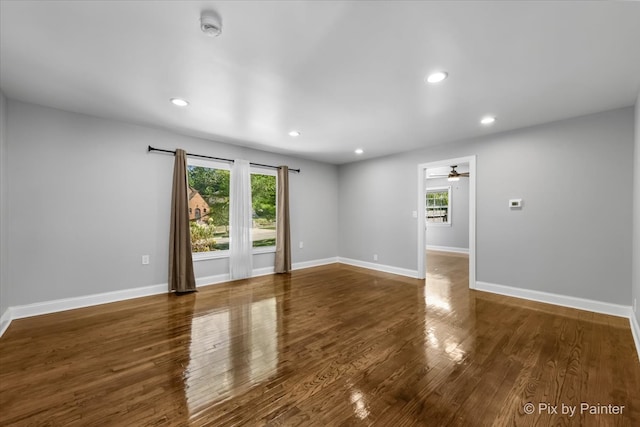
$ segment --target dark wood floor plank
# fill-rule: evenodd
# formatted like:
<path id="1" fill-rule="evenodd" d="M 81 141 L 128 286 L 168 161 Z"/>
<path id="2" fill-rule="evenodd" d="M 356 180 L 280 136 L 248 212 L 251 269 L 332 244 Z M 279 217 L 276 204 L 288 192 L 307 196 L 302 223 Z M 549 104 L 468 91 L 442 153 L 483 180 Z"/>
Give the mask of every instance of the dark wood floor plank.
<path id="1" fill-rule="evenodd" d="M 467 257 L 429 251 L 427 282 L 338 264 L 201 288 L 198 293 L 180 296 L 160 295 L 14 321 L 0 340 L 0 426 L 234 426 L 255 425 L 286 426 L 542 426 L 558 425 L 595 426 L 640 426 L 640 368 L 629 326 L 625 319 L 468 290 Z M 595 405 L 626 405 L 621 414 L 554 414 L 539 410 L 541 404 L 578 406 L 582 401 Z M 525 412 L 527 402 L 536 406 L 533 415 Z"/>

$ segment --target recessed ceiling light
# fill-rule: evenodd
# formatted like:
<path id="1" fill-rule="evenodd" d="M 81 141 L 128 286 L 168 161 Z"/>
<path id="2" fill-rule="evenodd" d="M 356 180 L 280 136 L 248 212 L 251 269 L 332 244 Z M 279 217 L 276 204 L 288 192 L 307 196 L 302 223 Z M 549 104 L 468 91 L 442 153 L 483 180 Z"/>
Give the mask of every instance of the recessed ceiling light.
<path id="1" fill-rule="evenodd" d="M 430 74 L 425 78 L 426 82 L 431 83 L 438 83 L 444 80 L 448 77 L 447 73 L 443 71 L 439 71 Z"/>
<path id="2" fill-rule="evenodd" d="M 296 137 L 300 136 L 300 132 L 295 130 L 293 130 L 288 133 L 290 137 Z"/>
<path id="3" fill-rule="evenodd" d="M 364 150 L 360 148 L 356 149 L 354 152 L 356 153 L 354 154 L 360 155 L 364 153 Z"/>
<path id="4" fill-rule="evenodd" d="M 489 125 L 493 124 L 496 120 L 497 119 L 493 116 L 486 116 L 481 119 L 480 123 L 484 125 Z"/>
<path id="5" fill-rule="evenodd" d="M 170 102 L 177 106 L 181 107 L 185 107 L 189 105 L 189 101 L 188 103 L 186 100 L 179 98 L 172 98 L 171 97 Z"/>
<path id="6" fill-rule="evenodd" d="M 496 120 L 497 119 L 493 116 L 486 116 L 481 119 L 480 123 L 484 125 L 489 125 L 493 124 Z"/>

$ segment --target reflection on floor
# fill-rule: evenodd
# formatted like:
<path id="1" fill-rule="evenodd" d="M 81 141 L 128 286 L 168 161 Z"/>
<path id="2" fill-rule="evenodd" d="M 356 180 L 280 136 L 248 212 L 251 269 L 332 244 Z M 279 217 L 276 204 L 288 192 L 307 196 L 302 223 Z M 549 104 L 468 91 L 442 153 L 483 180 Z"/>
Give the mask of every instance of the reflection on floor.
<path id="1" fill-rule="evenodd" d="M 278 362 L 276 297 L 272 297 L 257 301 L 245 300 L 229 306 L 221 308 L 193 318 L 191 329 L 191 337 L 188 367 L 185 371 L 185 389 L 189 413 L 194 414 L 206 409 L 211 402 L 211 395 L 215 401 L 222 401 L 267 379 L 277 371 Z"/>
<path id="2" fill-rule="evenodd" d="M 424 291 L 426 309 L 439 314 L 441 319 L 450 319 L 462 310 L 453 310 L 452 304 L 469 304 L 467 285 L 468 281 L 468 255 L 450 254 L 433 251 L 427 251 L 426 269 L 427 275 Z M 459 362 L 464 359 L 465 351 L 455 337 L 448 333 L 442 334 L 443 328 L 434 324 L 425 326 L 425 337 L 431 345 L 424 347 L 429 352 L 445 352 L 452 362 Z M 453 293 L 457 294 L 454 299 Z"/>
<path id="3" fill-rule="evenodd" d="M 640 425 L 640 368 L 627 320 L 468 290 L 467 257 L 429 252 L 427 281 L 423 281 L 337 264 L 212 286 L 190 295 L 161 295 L 14 321 L 0 341 L 0 425 L 170 425 L 292 425 L 311 426 L 358 425 L 496 426 L 511 425 Z M 603 413 L 602 405 L 624 406 L 620 413 Z M 583 402 L 594 405 L 600 413 L 580 412 Z M 564 407 L 578 410 L 573 415 L 561 412 Z"/>

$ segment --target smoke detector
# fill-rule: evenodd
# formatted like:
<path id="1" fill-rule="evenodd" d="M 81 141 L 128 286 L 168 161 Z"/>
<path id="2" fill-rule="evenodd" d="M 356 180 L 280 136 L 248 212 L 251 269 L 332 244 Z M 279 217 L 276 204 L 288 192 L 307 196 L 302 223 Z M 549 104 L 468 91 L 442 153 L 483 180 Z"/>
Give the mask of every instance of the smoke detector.
<path id="1" fill-rule="evenodd" d="M 215 11 L 209 10 L 211 11 L 203 11 L 201 15 L 201 29 L 207 36 L 212 37 L 216 37 L 220 35 L 222 31 L 222 22 L 220 17 Z"/>

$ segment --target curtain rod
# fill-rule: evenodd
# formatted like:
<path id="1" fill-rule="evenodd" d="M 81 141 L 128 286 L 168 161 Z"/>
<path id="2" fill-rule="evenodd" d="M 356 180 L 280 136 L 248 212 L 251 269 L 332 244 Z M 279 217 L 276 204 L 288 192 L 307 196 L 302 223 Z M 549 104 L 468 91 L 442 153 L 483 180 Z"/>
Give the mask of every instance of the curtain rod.
<path id="1" fill-rule="evenodd" d="M 234 161 L 233 159 L 229 159 L 210 156 L 196 154 L 186 153 L 187 156 L 201 158 L 216 160 L 228 162 L 233 163 Z M 168 153 L 175 155 L 175 151 L 163 149 L 155 148 L 149 145 L 148 148 L 148 152 L 154 151 Z M 280 167 L 276 166 L 250 162 L 250 165 L 263 167 L 268 168 L 277 169 Z M 295 172 L 300 173 L 300 169 L 295 169 L 289 168 L 289 172 Z"/>

